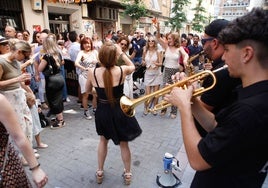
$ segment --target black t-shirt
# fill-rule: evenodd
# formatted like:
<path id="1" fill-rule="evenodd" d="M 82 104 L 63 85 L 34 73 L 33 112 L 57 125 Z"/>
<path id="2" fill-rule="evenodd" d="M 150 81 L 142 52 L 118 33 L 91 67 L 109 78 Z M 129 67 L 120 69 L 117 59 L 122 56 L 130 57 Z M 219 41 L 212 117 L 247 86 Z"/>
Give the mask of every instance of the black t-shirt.
<path id="1" fill-rule="evenodd" d="M 189 51 L 189 55 L 190 57 L 195 55 L 201 52 L 202 50 L 203 52 L 203 47 L 199 45 L 190 45 L 187 47 Z M 195 59 L 191 62 L 194 66 L 199 66 L 199 58 L 197 58 Z"/>
<path id="2" fill-rule="evenodd" d="M 268 103 L 266 102 L 268 97 L 268 81 L 261 81 L 245 88 L 240 88 L 238 91 L 238 101 L 221 111 L 216 117 L 218 124 L 216 128 L 205 136 L 199 143 L 198 146 L 199 151 L 206 162 L 210 164 L 212 168 L 208 170 L 197 172 L 192 183 L 193 188 L 197 187 L 206 188 L 215 187 L 219 188 L 224 187 L 254 188 L 261 187 L 266 177 L 267 173 L 261 172 L 268 159 L 268 128 L 267 124 L 268 120 Z"/>
<path id="3" fill-rule="evenodd" d="M 241 85 L 241 80 L 238 78 L 230 78 L 228 69 L 224 69 L 226 70 L 222 70 L 215 73 L 216 80 L 216 84 L 215 85 L 212 89 L 207 91 L 201 95 L 201 100 L 208 105 L 213 106 L 214 108 L 212 112 L 216 114 L 223 108 L 229 105 L 234 101 L 236 100 L 236 96 L 234 92 L 233 92 L 235 88 L 239 85 Z M 212 71 L 217 69 L 223 66 L 224 62 L 220 59 L 219 59 L 214 62 L 213 63 L 213 67 Z M 204 80 L 203 85 L 204 86 L 211 85 L 212 79 L 211 77 L 206 77 L 208 78 Z"/>
<path id="4" fill-rule="evenodd" d="M 207 91 L 201 95 L 201 101 L 210 106 L 213 106 L 214 108 L 211 113 L 217 114 L 220 110 L 229 105 L 233 103 L 236 99 L 236 94 L 234 91 L 237 86 L 241 85 L 241 80 L 237 78 L 231 78 L 227 69 L 226 69 L 215 73 L 216 80 L 216 84 L 215 85 L 212 89 Z M 213 62 L 213 67 L 212 71 L 222 67 L 225 63 L 220 59 L 218 59 Z M 197 121 L 195 121 L 196 126 L 201 136 L 203 137 L 205 136 L 207 132 L 201 127 Z M 203 82 L 202 86 L 205 87 L 210 86 L 212 82 L 212 77 L 208 76 Z"/>
<path id="5" fill-rule="evenodd" d="M 61 67 L 57 66 L 56 61 L 53 56 L 48 54 L 43 54 L 45 55 L 41 58 L 44 59 L 47 63 L 47 64 L 43 71 L 43 75 L 44 73 L 45 77 L 50 77 L 48 76 L 54 75 L 60 73 L 60 68 Z M 62 61 L 62 57 L 60 53 L 59 54 L 59 61 Z"/>

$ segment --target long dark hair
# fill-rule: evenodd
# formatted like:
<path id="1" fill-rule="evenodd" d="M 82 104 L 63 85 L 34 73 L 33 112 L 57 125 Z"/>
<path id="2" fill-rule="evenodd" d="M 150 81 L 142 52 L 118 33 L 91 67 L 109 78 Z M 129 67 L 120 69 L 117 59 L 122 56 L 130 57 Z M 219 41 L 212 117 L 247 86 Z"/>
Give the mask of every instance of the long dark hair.
<path id="1" fill-rule="evenodd" d="M 103 74 L 104 86 L 106 95 L 109 102 L 112 106 L 114 106 L 115 100 L 113 94 L 113 77 L 110 69 L 116 65 L 116 54 L 117 50 L 115 45 L 114 44 L 110 42 L 107 42 L 100 48 L 99 53 L 99 59 L 102 66 L 105 67 L 105 70 Z"/>

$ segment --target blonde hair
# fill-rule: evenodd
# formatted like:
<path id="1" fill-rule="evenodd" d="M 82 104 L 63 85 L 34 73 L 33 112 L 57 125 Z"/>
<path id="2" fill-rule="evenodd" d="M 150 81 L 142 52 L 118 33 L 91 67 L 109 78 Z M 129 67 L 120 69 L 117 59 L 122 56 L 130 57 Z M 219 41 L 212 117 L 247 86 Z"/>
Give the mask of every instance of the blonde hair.
<path id="1" fill-rule="evenodd" d="M 13 51 L 19 50 L 25 52 L 31 52 L 32 50 L 32 49 L 29 43 L 25 41 L 16 39 L 9 39 L 10 50 Z"/>
<path id="2" fill-rule="evenodd" d="M 43 49 L 44 53 L 48 54 L 49 55 L 53 56 L 54 60 L 55 58 L 56 63 L 60 65 L 61 63 L 61 61 L 59 57 L 60 51 L 60 50 L 57 44 L 56 39 L 56 35 L 51 33 L 44 39 L 43 44 Z"/>
<path id="3" fill-rule="evenodd" d="M 146 41 L 145 54 L 149 49 L 149 40 L 155 41 L 154 42 L 154 46 L 153 46 L 155 51 L 156 49 L 157 51 L 158 46 L 157 48 L 157 42 L 155 37 L 153 36 L 149 36 L 147 42 Z"/>

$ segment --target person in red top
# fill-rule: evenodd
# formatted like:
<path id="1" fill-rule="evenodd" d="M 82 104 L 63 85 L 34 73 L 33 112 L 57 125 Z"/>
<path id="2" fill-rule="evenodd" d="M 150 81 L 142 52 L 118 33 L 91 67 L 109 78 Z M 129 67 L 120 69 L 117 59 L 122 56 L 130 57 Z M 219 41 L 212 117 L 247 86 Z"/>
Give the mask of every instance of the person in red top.
<path id="1" fill-rule="evenodd" d="M 187 46 L 188 46 L 189 42 L 189 39 L 181 38 L 181 45 L 184 49 L 187 54 L 189 55 L 190 52 Z M 179 60 L 179 64 L 181 64 L 185 69 L 183 61 L 183 57 L 181 56 Z"/>

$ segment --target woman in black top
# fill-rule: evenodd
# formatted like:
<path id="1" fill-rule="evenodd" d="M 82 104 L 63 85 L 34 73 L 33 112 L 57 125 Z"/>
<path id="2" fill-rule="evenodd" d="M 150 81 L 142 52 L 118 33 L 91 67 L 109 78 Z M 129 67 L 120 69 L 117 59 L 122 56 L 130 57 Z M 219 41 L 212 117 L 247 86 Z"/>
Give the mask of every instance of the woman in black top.
<path id="1" fill-rule="evenodd" d="M 64 79 L 60 72 L 60 67 L 63 63 L 65 61 L 63 61 L 61 56 L 60 51 L 56 42 L 56 36 L 53 34 L 49 34 L 47 38 L 43 41 L 43 48 L 44 54 L 42 58 L 41 62 L 38 68 L 38 71 L 42 72 L 45 76 L 46 86 L 45 85 L 46 95 L 50 109 L 51 114 L 56 114 L 56 119 L 54 123 L 52 124 L 51 128 L 59 128 L 63 126 L 64 126 L 63 115 L 63 102 L 62 93 L 64 85 Z"/>
<path id="2" fill-rule="evenodd" d="M 131 155 L 128 142 L 133 140 L 140 135 L 142 131 L 135 117 L 129 117 L 124 114 L 120 107 L 119 101 L 123 93 L 123 88 L 125 77 L 133 72 L 135 68 L 134 65 L 118 45 L 106 42 L 101 48 L 99 52 L 100 67 L 89 69 L 88 78 L 86 86 L 86 91 L 92 91 L 92 87 L 94 87 L 98 96 L 98 107 L 96 111 L 95 118 L 96 130 L 100 138 L 98 149 L 98 169 L 96 173 L 97 182 L 102 184 L 104 164 L 107 153 L 107 147 L 109 139 L 113 140 L 114 144 L 120 145 L 121 155 L 124 165 L 124 176 L 125 184 L 130 184 L 132 174 L 131 173 Z M 116 66 L 118 56 L 120 57 L 125 61 L 125 65 Z"/>

